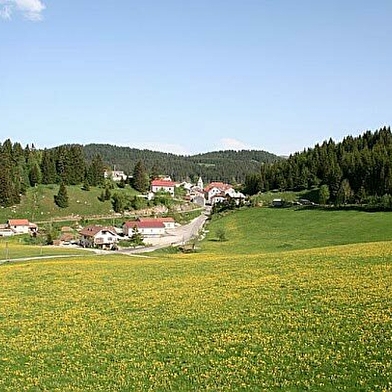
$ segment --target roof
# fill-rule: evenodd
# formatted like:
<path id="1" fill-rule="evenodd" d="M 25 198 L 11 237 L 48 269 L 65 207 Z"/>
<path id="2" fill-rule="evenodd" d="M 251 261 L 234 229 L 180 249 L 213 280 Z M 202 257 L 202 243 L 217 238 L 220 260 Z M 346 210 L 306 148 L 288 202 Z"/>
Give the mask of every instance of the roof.
<path id="1" fill-rule="evenodd" d="M 87 237 L 92 237 L 99 233 L 99 232 L 103 230 L 111 232 L 114 235 L 116 235 L 116 232 L 114 228 L 109 226 L 89 225 L 91 226 L 87 226 L 78 232 L 81 234 Z"/>
<path id="2" fill-rule="evenodd" d="M 172 187 L 176 185 L 176 183 L 172 181 L 156 179 L 151 182 L 151 186 L 168 187 Z"/>
<path id="3" fill-rule="evenodd" d="M 75 236 L 71 233 L 63 233 L 60 237 L 60 241 L 71 241 L 75 239 Z"/>
<path id="4" fill-rule="evenodd" d="M 135 228 L 135 227 L 139 229 L 140 228 L 165 228 L 164 222 L 155 220 L 153 221 L 126 221 L 124 225 L 129 228 Z"/>
<path id="5" fill-rule="evenodd" d="M 205 191 L 208 192 L 212 189 L 214 188 L 218 188 L 219 190 L 224 191 L 232 188 L 232 186 L 228 184 L 226 184 L 222 182 L 212 182 L 206 186 Z"/>
<path id="6" fill-rule="evenodd" d="M 9 225 L 12 226 L 30 226 L 30 223 L 28 219 L 9 219 L 8 222 Z"/>
<path id="7" fill-rule="evenodd" d="M 174 218 L 170 217 L 166 217 L 152 218 L 147 218 L 141 217 L 137 219 L 140 222 L 149 222 L 147 221 L 156 222 L 175 222 Z"/>

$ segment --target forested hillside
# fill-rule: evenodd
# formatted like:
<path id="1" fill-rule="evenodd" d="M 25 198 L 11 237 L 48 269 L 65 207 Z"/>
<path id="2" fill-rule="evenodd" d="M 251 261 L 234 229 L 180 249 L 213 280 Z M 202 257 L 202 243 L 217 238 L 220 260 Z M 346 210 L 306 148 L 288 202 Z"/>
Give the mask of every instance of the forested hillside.
<path id="1" fill-rule="evenodd" d="M 90 162 L 86 162 L 85 158 L 83 154 L 82 146 L 76 145 L 60 146 L 49 150 L 47 149 L 41 150 L 35 149 L 34 145 L 23 148 L 19 143 L 13 143 L 8 139 L 2 144 L 0 144 L 0 163 L 2 170 L 0 170 L 0 206 L 11 206 L 20 202 L 21 195 L 25 194 L 26 190 L 39 184 L 55 184 L 72 185 L 85 184 L 87 189 L 89 185 L 96 186 L 102 184 L 104 180 L 103 174 L 105 169 L 105 165 L 99 156 L 95 156 Z"/>
<path id="2" fill-rule="evenodd" d="M 76 144 L 59 146 L 54 148 L 40 150 L 28 145 L 24 148 L 18 143 L 13 143 L 8 138 L 0 147 L 0 162 L 2 169 L 0 173 L 0 206 L 11 206 L 19 203 L 21 197 L 29 187 L 33 187 L 39 184 L 62 184 L 62 193 L 66 193 L 65 185 L 83 185 L 86 190 L 91 186 L 101 185 L 104 181 L 104 170 L 111 169 L 123 170 L 129 175 L 134 175 L 137 171 L 143 178 L 143 187 L 131 182 L 132 187 L 142 192 L 148 190 L 148 178 L 159 174 L 170 175 L 175 180 L 196 180 L 201 175 L 204 181 L 219 180 L 234 183 L 240 183 L 244 181 L 247 174 L 258 170 L 262 162 L 270 162 L 280 159 L 272 154 L 261 151 L 223 151 L 189 157 L 146 150 L 142 150 L 103 144 L 91 144 L 84 146 Z"/>
<path id="3" fill-rule="evenodd" d="M 391 200 L 392 190 L 392 136 L 390 127 L 385 127 L 374 132 L 368 131 L 357 137 L 348 136 L 341 142 L 335 143 L 332 139 L 305 151 L 293 154 L 289 158 L 270 165 L 262 165 L 260 170 L 247 176 L 245 183 L 246 193 L 251 194 L 274 189 L 285 190 L 301 190 L 324 186 L 329 199 L 336 204 L 367 201 L 370 197 L 380 197 L 387 196 Z"/>
<path id="4" fill-rule="evenodd" d="M 101 156 L 103 161 L 112 169 L 122 170 L 127 173 L 132 173 L 137 162 L 142 161 L 147 171 L 162 174 L 170 175 L 174 180 L 178 181 L 186 179 L 194 180 L 201 175 L 205 182 L 216 180 L 243 183 L 247 174 L 258 170 L 262 163 L 269 163 L 277 161 L 281 159 L 275 155 L 264 151 L 249 150 L 238 151 L 230 150 L 213 152 L 191 156 L 183 156 L 167 153 L 116 146 L 105 144 L 88 144 L 82 148 L 86 158 L 89 162 L 97 155 Z"/>

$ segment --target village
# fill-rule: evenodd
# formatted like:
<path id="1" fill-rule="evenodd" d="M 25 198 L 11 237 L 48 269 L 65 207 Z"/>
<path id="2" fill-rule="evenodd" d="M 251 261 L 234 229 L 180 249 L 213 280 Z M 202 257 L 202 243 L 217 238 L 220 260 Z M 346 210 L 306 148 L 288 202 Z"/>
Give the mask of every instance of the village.
<path id="1" fill-rule="evenodd" d="M 212 182 L 205 186 L 201 178 L 194 184 L 187 182 L 176 182 L 167 176 L 151 180 L 149 192 L 140 196 L 151 201 L 157 193 L 165 193 L 175 198 L 175 189 L 181 187 L 185 196 L 184 200 L 191 203 L 200 210 L 200 216 L 188 224 L 183 226 L 170 216 L 156 216 L 138 216 L 132 219 L 125 220 L 120 227 L 112 225 L 108 226 L 93 224 L 79 227 L 77 231 L 68 226 L 61 227 L 59 238 L 53 239 L 53 245 L 62 246 L 70 246 L 106 250 L 118 250 L 125 241 L 130 240 L 134 248 L 138 245 L 158 247 L 183 244 L 198 235 L 212 207 L 230 200 L 237 205 L 244 202 L 245 195 L 237 191 L 229 184 L 222 182 Z M 25 234 L 35 237 L 39 234 L 40 230 L 39 226 L 24 217 L 10 219 L 4 224 L 0 225 L 0 237 L 6 237 Z M 105 172 L 105 178 L 110 179 L 115 182 L 125 179 L 126 175 L 121 171 Z"/>

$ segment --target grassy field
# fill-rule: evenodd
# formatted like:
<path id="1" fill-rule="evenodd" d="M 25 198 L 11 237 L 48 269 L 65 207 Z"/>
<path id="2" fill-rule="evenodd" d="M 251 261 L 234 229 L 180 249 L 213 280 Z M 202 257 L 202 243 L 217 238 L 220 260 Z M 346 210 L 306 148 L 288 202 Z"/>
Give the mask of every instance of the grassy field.
<path id="1" fill-rule="evenodd" d="M 278 252 L 286 250 L 308 249 L 319 247 L 357 243 L 392 240 L 392 212 L 381 212 L 373 213 L 353 211 L 341 211 L 310 209 L 251 208 L 241 210 L 223 217 L 214 217 L 208 229 L 207 241 L 203 242 L 202 247 L 203 251 L 213 253 L 250 254 L 264 252 Z M 217 241 L 217 229 L 223 229 L 228 241 L 222 242 Z"/>
<path id="2" fill-rule="evenodd" d="M 22 236 L 15 236 L 11 238 L 0 238 L 0 262 L 19 259 L 40 257 L 55 256 L 86 255 L 86 251 L 85 249 L 69 247 L 61 247 L 45 246 L 29 245 L 23 244 L 23 240 Z"/>
<path id="3" fill-rule="evenodd" d="M 60 186 L 54 185 L 40 185 L 34 188 L 29 188 L 26 195 L 22 197 L 21 203 L 12 207 L 0 209 L 0 223 L 6 223 L 9 218 L 26 218 L 33 222 L 49 221 L 52 219 L 60 217 L 70 217 L 74 216 L 85 217 L 100 215 L 108 215 L 112 214 L 112 205 L 110 201 L 99 202 L 98 197 L 104 189 L 97 187 L 93 187 L 88 191 L 81 190 L 81 186 L 67 186 L 67 191 L 69 198 L 69 207 L 65 208 L 59 208 L 54 202 L 54 197 L 58 192 Z M 130 198 L 138 193 L 128 186 L 125 190 L 118 188 L 111 191 L 114 192 L 122 192 L 127 194 Z"/>
<path id="4" fill-rule="evenodd" d="M 155 257 L 95 256 L 0 265 L 0 318 L 0 391 L 305 391 L 392 391 L 392 241 L 382 241 L 380 225 L 386 227 L 389 216 L 381 214 L 334 216 L 321 220 L 318 212 L 311 218 L 311 211 L 267 210 L 244 210 L 238 214 L 219 219 L 210 225 L 210 240 L 216 227 L 223 225 L 228 232 L 228 242 L 205 241 L 203 253 L 170 255 Z M 296 244 L 297 251 L 279 248 L 279 241 L 288 241 L 298 230 L 298 214 L 303 214 L 302 223 L 314 220 L 315 235 Z M 268 245 L 263 241 L 256 242 L 256 230 L 271 230 L 277 225 L 276 232 Z M 356 227 L 336 235 L 332 222 L 343 224 L 345 218 Z M 259 226 L 245 220 L 252 216 L 264 219 Z M 248 239 L 254 244 L 248 254 L 242 241 Z M 369 237 L 362 235 L 360 227 L 367 228 Z M 356 244 L 335 246 L 349 241 Z M 239 229 L 245 231 L 238 237 Z"/>

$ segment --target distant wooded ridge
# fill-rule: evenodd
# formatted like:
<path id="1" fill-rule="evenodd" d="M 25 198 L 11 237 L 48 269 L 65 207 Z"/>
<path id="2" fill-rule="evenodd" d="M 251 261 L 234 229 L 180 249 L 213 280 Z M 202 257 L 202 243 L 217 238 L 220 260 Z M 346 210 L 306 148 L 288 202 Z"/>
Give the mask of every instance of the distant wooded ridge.
<path id="1" fill-rule="evenodd" d="M 275 155 L 265 151 L 253 150 L 244 150 L 240 151 L 228 150 L 211 152 L 189 156 L 185 156 L 155 151 L 138 149 L 105 144 L 89 144 L 82 147 L 86 159 L 90 162 L 95 156 L 100 155 L 104 163 L 111 169 L 122 170 L 126 173 L 132 173 L 137 162 L 142 161 L 147 172 L 152 172 L 171 176 L 174 181 L 181 181 L 187 179 L 195 182 L 200 175 L 206 183 L 215 180 L 242 183 L 248 173 L 258 170 L 262 163 L 271 163 L 283 159 Z"/>
<path id="2" fill-rule="evenodd" d="M 249 195 L 276 189 L 281 191 L 292 190 L 297 191 L 318 188 L 322 189 L 323 195 L 320 199 L 324 205 L 327 201 L 337 205 L 346 204 L 366 204 L 374 202 L 381 203 L 383 208 L 392 209 L 392 136 L 390 127 L 384 127 L 374 132 L 368 131 L 357 137 L 348 136 L 344 138 L 342 142 L 336 143 L 331 139 L 306 150 L 293 154 L 287 159 L 268 165 L 261 165 L 258 171 L 247 176 L 245 181 L 244 192 Z"/>

